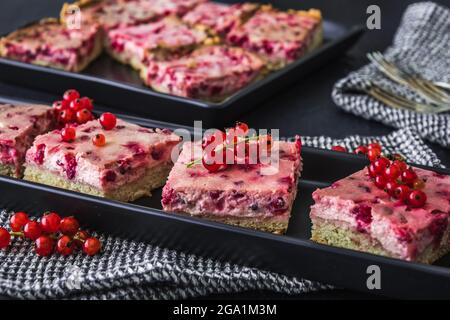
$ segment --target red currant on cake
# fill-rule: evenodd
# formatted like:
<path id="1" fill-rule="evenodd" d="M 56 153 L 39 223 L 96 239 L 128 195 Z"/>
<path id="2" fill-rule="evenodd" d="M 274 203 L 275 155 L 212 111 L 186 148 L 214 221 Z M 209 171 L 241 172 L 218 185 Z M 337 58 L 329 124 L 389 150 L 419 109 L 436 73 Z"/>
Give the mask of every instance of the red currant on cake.
<path id="1" fill-rule="evenodd" d="M 29 239 L 34 241 L 35 240 L 39 237 L 40 237 L 42 233 L 42 229 L 41 224 L 35 221 L 30 221 L 25 225 L 24 230 L 24 236 Z"/>
<path id="2" fill-rule="evenodd" d="M 427 198 L 426 194 L 423 191 L 419 190 L 415 190 L 411 192 L 408 197 L 408 203 L 413 207 L 417 208 L 422 207 L 425 205 Z"/>
<path id="3" fill-rule="evenodd" d="M 83 110 L 84 109 L 87 109 L 91 111 L 93 110 L 93 103 L 91 99 L 87 97 L 83 97 L 79 99 L 81 100 L 80 101 L 82 105 Z"/>
<path id="4" fill-rule="evenodd" d="M 96 238 L 92 237 L 85 240 L 83 246 L 83 252 L 90 256 L 96 255 L 101 249 L 101 244 L 99 240 Z"/>
<path id="5" fill-rule="evenodd" d="M 73 253 L 76 248 L 75 242 L 69 236 L 65 235 L 64 235 L 58 239 L 56 247 L 57 252 L 63 256 L 67 256 Z"/>
<path id="6" fill-rule="evenodd" d="M 101 147 L 105 145 L 106 143 L 106 139 L 104 134 L 98 133 L 100 134 L 96 134 L 92 139 L 93 144 L 98 147 Z"/>
<path id="7" fill-rule="evenodd" d="M 70 102 L 76 99 L 80 98 L 80 95 L 78 91 L 74 89 L 68 89 L 63 95 L 63 99 L 66 101 Z"/>
<path id="8" fill-rule="evenodd" d="M 69 106 L 67 101 L 63 100 L 59 101 L 55 101 L 52 105 L 56 112 L 60 112 L 68 108 Z"/>
<path id="9" fill-rule="evenodd" d="M 373 162 L 375 172 L 378 174 L 381 174 L 385 172 L 386 168 L 390 165 L 390 161 L 386 158 L 385 157 L 381 157 Z"/>
<path id="10" fill-rule="evenodd" d="M 368 150 L 367 155 L 370 161 L 373 162 L 377 160 L 381 155 L 381 149 L 375 148 L 373 148 Z"/>
<path id="11" fill-rule="evenodd" d="M 404 171 L 403 171 L 401 175 L 401 179 L 404 183 L 409 184 L 413 184 L 417 179 L 417 175 L 413 170 L 412 168 L 409 168 Z"/>
<path id="12" fill-rule="evenodd" d="M 66 127 L 68 128 L 63 128 L 61 131 L 61 135 L 62 141 L 67 142 L 72 142 L 75 140 L 76 136 L 76 129 L 72 127 Z"/>
<path id="13" fill-rule="evenodd" d="M 78 98 L 73 100 L 70 103 L 70 109 L 75 113 L 83 108 L 83 102 Z"/>
<path id="14" fill-rule="evenodd" d="M 18 232 L 22 231 L 23 227 L 26 225 L 29 220 L 28 215 L 24 212 L 17 212 L 11 217 L 10 222 L 10 226 L 12 231 L 14 232 Z"/>
<path id="15" fill-rule="evenodd" d="M 383 189 L 385 188 L 388 181 L 385 176 L 381 175 L 375 177 L 375 184 L 379 189 Z"/>
<path id="16" fill-rule="evenodd" d="M 395 181 L 389 181 L 386 183 L 385 190 L 390 196 L 395 196 L 395 191 L 398 186 L 397 182 Z"/>
<path id="17" fill-rule="evenodd" d="M 215 157 L 213 152 L 209 153 L 205 153 L 202 158 L 202 163 L 205 168 L 211 173 L 219 171 L 223 166 L 224 168 L 224 164 L 220 164 L 215 162 Z"/>
<path id="18" fill-rule="evenodd" d="M 331 149 L 331 150 L 339 152 L 347 152 L 347 149 L 345 147 L 339 146 L 333 146 Z"/>
<path id="19" fill-rule="evenodd" d="M 66 217 L 62 219 L 59 226 L 59 230 L 62 234 L 70 236 L 74 236 L 78 231 L 79 229 L 79 224 L 78 222 L 75 218 L 71 216 L 72 217 Z"/>
<path id="20" fill-rule="evenodd" d="M 48 236 L 41 236 L 35 240 L 35 250 L 38 255 L 44 257 L 46 257 L 52 254 L 54 249 L 54 241 Z"/>
<path id="21" fill-rule="evenodd" d="M 100 123 L 105 130 L 111 130 L 115 128 L 117 120 L 116 116 L 114 114 L 107 112 L 101 115 L 99 119 Z"/>
<path id="22" fill-rule="evenodd" d="M 235 128 L 241 133 L 246 134 L 248 132 L 249 128 L 249 127 L 246 123 L 240 122 L 236 122 L 236 124 Z"/>
<path id="23" fill-rule="evenodd" d="M 369 149 L 367 150 L 372 150 L 376 149 L 380 151 L 381 154 L 382 149 L 381 145 L 378 143 L 372 143 L 370 144 L 369 144 L 367 148 Z"/>
<path id="24" fill-rule="evenodd" d="M 42 230 L 47 233 L 54 233 L 58 231 L 61 220 L 60 216 L 57 213 L 53 212 L 48 212 L 50 213 L 46 213 L 41 219 L 41 222 Z"/>
<path id="25" fill-rule="evenodd" d="M 369 149 L 365 146 L 360 146 L 356 148 L 354 152 L 356 154 L 364 155 L 367 154 L 368 150 Z"/>
<path id="26" fill-rule="evenodd" d="M 60 122 L 64 124 L 72 122 L 74 119 L 75 114 L 74 113 L 72 110 L 68 109 L 64 109 L 64 110 L 60 112 L 58 118 L 59 122 Z"/>
<path id="27" fill-rule="evenodd" d="M 10 234 L 5 228 L 1 227 L 0 228 L 0 249 L 3 249 L 9 246 L 11 240 L 11 236 Z"/>
<path id="28" fill-rule="evenodd" d="M 395 188 L 394 192 L 394 196 L 395 198 L 400 200 L 405 201 L 407 200 L 411 192 L 410 188 L 406 185 L 399 185 Z"/>
<path id="29" fill-rule="evenodd" d="M 393 163 L 393 164 L 386 168 L 384 173 L 385 177 L 389 180 L 395 180 L 400 176 L 401 172 L 401 171 L 397 165 Z"/>
<path id="30" fill-rule="evenodd" d="M 91 111 L 85 108 L 77 111 L 76 114 L 77 123 L 79 124 L 83 124 L 91 120 L 92 120 L 93 117 Z"/>

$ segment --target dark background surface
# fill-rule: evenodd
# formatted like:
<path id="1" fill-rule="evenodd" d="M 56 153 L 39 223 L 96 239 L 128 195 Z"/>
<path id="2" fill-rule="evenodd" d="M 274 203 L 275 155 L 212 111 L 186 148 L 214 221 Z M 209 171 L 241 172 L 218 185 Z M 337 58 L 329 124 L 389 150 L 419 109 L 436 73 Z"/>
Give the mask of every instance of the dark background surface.
<path id="1" fill-rule="evenodd" d="M 278 0 L 271 2 L 281 8 L 305 8 L 314 7 L 322 10 L 324 17 L 351 26 L 357 24 L 365 24 L 367 17 L 366 10 L 369 5 L 375 4 L 380 6 L 382 29 L 373 31 L 367 30 L 365 35 L 347 54 L 336 60 L 325 65 L 294 85 L 289 87 L 241 118 L 255 128 L 279 128 L 282 136 L 291 136 L 296 134 L 316 136 L 324 135 L 338 138 L 353 134 L 368 135 L 385 135 L 395 130 L 373 121 L 368 121 L 346 113 L 337 108 L 330 97 L 333 84 L 349 72 L 367 63 L 365 56 L 368 52 L 385 49 L 391 42 L 404 10 L 408 5 L 418 1 L 398 0 L 293 0 Z M 31 21 L 50 16 L 57 16 L 64 0 L 0 0 L 0 35 L 8 32 Z M 375 297 L 344 290 L 338 290 L 331 292 L 326 292 L 290 297 L 264 292 L 253 292 L 229 296 L 216 296 L 210 298 L 300 298 L 304 299 L 321 298 L 371 298 Z M 50 103 L 58 98 L 54 95 L 13 86 L 9 84 L 0 82 L 0 97 L 23 98 Z M 450 151 L 433 144 L 429 144 L 446 166 L 450 166 Z M 441 0 L 436 2 L 449 6 L 450 0 Z"/>

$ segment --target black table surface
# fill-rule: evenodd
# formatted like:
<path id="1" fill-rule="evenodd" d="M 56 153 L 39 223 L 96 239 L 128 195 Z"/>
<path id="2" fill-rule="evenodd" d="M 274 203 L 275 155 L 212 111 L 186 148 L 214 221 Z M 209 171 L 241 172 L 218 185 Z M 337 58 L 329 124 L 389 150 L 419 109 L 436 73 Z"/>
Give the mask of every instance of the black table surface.
<path id="1" fill-rule="evenodd" d="M 291 136 L 297 134 L 314 136 L 323 135 L 338 138 L 353 134 L 368 135 L 384 135 L 396 130 L 373 121 L 368 121 L 344 112 L 335 106 L 331 98 L 331 90 L 336 81 L 343 77 L 349 72 L 367 63 L 365 56 L 368 52 L 386 49 L 390 44 L 403 12 L 408 5 L 417 1 L 403 0 L 341 0 L 337 1 L 323 0 L 302 0 L 301 4 L 294 0 L 271 1 L 281 8 L 306 8 L 313 7 L 321 9 L 325 18 L 348 25 L 365 24 L 368 16 L 366 10 L 369 5 L 378 5 L 381 9 L 381 30 L 368 30 L 356 45 L 346 54 L 322 67 L 270 99 L 250 113 L 243 115 L 241 121 L 247 122 L 257 128 L 279 128 L 282 136 Z M 8 32 L 31 21 L 50 16 L 57 16 L 64 0 L 1 0 L 0 5 L 0 35 Z M 209 298 L 257 298 L 272 299 L 276 298 L 321 299 L 374 298 L 374 296 L 343 290 L 308 294 L 293 297 L 265 292 L 251 292 L 230 296 L 226 295 L 214 296 Z M 0 97 L 24 98 L 50 103 L 58 98 L 54 95 L 25 88 L 20 88 L 7 83 L 0 82 Z M 450 151 L 437 145 L 429 143 L 429 145 L 446 166 L 450 166 Z M 450 5 L 450 0 L 438 0 L 438 4 Z"/>

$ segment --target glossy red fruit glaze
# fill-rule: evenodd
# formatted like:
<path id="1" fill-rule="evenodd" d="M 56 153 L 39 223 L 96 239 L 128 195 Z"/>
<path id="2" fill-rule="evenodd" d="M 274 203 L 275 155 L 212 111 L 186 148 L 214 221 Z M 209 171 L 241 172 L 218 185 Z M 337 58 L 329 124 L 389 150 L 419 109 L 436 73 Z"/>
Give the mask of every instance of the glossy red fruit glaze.
<path id="1" fill-rule="evenodd" d="M 394 160 L 393 163 L 395 165 L 399 168 L 402 173 L 404 171 L 407 170 L 407 165 L 404 161 L 398 160 Z"/>
<path id="2" fill-rule="evenodd" d="M 33 241 L 40 237 L 42 233 L 42 228 L 40 224 L 36 221 L 30 221 L 25 225 L 24 229 L 24 233 L 25 237 Z"/>
<path id="3" fill-rule="evenodd" d="M 55 212 L 51 212 L 46 214 L 41 218 L 41 222 L 42 230 L 47 233 L 54 233 L 58 231 L 61 220 L 60 216 L 56 213 Z"/>
<path id="4" fill-rule="evenodd" d="M 92 112 L 85 108 L 84 109 L 78 110 L 76 113 L 76 119 L 78 124 L 83 124 L 93 119 L 93 117 Z"/>
<path id="5" fill-rule="evenodd" d="M 66 101 L 70 102 L 76 99 L 80 98 L 80 95 L 78 91 L 73 89 L 69 89 L 71 90 L 68 90 L 64 93 L 63 98 Z"/>
<path id="6" fill-rule="evenodd" d="M 3 249 L 9 246 L 11 239 L 10 233 L 5 228 L 1 227 L 0 228 L 0 249 Z"/>
<path id="7" fill-rule="evenodd" d="M 91 111 L 93 110 L 93 103 L 91 99 L 87 97 L 83 97 L 81 98 L 80 99 L 80 100 L 82 104 L 82 108 L 87 109 Z"/>
<path id="8" fill-rule="evenodd" d="M 72 216 L 70 217 L 66 217 L 64 218 L 60 221 L 59 230 L 62 234 L 70 236 L 73 236 L 78 232 L 79 228 L 79 224 L 77 220 L 73 217 Z"/>
<path id="9" fill-rule="evenodd" d="M 59 238 L 57 242 L 56 249 L 58 253 L 64 256 L 67 256 L 73 253 L 76 248 L 76 246 L 74 242 L 69 236 L 65 235 L 63 235 L 63 236 Z"/>
<path id="10" fill-rule="evenodd" d="M 27 224 L 29 220 L 28 215 L 24 212 L 17 212 L 11 217 L 10 222 L 11 231 L 16 232 L 22 231 L 23 227 Z"/>
<path id="11" fill-rule="evenodd" d="M 83 245 L 83 252 L 90 256 L 96 255 L 101 249 L 101 244 L 99 240 L 96 238 L 93 237 L 86 239 Z"/>
<path id="12" fill-rule="evenodd" d="M 411 189 L 406 185 L 398 185 L 395 189 L 394 193 L 394 197 L 399 200 L 405 201 L 408 199 L 411 192 Z"/>
<path id="13" fill-rule="evenodd" d="M 99 133 L 100 134 L 96 134 L 92 139 L 93 144 L 98 147 L 101 147 L 105 145 L 106 143 L 106 139 L 104 135 Z"/>
<path id="14" fill-rule="evenodd" d="M 347 152 L 347 149 L 345 147 L 339 146 L 333 146 L 331 149 L 331 150 L 339 152 Z"/>
<path id="15" fill-rule="evenodd" d="M 360 146 L 356 148 L 354 152 L 356 154 L 363 155 L 367 154 L 368 150 L 369 149 L 365 146 Z"/>
<path id="16" fill-rule="evenodd" d="M 374 168 L 377 173 L 378 174 L 382 174 L 384 173 L 386 168 L 390 165 L 390 160 L 384 157 L 381 157 L 373 162 Z"/>
<path id="17" fill-rule="evenodd" d="M 368 150 L 367 155 L 368 159 L 372 162 L 376 161 L 380 156 L 381 154 L 381 149 L 373 148 Z"/>
<path id="18" fill-rule="evenodd" d="M 427 198 L 426 194 L 423 191 L 419 190 L 413 190 L 409 195 L 407 200 L 409 205 L 413 206 L 411 207 L 419 208 L 424 206 L 426 202 Z"/>
<path id="19" fill-rule="evenodd" d="M 69 109 L 64 109 L 66 110 L 61 111 L 58 116 L 58 121 L 64 124 L 69 123 L 73 121 L 74 121 L 74 119 L 75 115 L 73 111 Z"/>
<path id="20" fill-rule="evenodd" d="M 402 172 L 401 177 L 401 179 L 404 183 L 409 184 L 413 184 L 416 180 L 418 178 L 416 173 L 414 172 L 412 168 L 410 168 Z"/>
<path id="21" fill-rule="evenodd" d="M 388 181 L 384 176 L 380 175 L 379 175 L 375 177 L 375 184 L 379 189 L 383 189 L 385 188 Z"/>
<path id="22" fill-rule="evenodd" d="M 385 169 L 384 173 L 385 177 L 389 180 L 394 180 L 398 178 L 400 176 L 401 172 L 400 168 L 396 165 L 395 164 L 391 164 L 390 166 Z"/>
<path id="23" fill-rule="evenodd" d="M 246 123 L 240 122 L 236 122 L 235 128 L 236 128 L 239 133 L 247 134 L 246 133 L 248 132 L 249 128 L 249 127 Z"/>
<path id="24" fill-rule="evenodd" d="M 376 149 L 380 151 L 381 154 L 382 149 L 381 145 L 378 143 L 372 143 L 368 145 L 368 150 L 372 150 Z"/>
<path id="25" fill-rule="evenodd" d="M 395 190 L 398 186 L 398 184 L 394 181 L 389 181 L 386 183 L 385 190 L 389 195 L 393 197 L 395 194 Z"/>
<path id="26" fill-rule="evenodd" d="M 38 255 L 44 257 L 48 256 L 52 254 L 54 249 L 54 241 L 48 236 L 41 236 L 35 240 L 35 250 Z"/>
<path id="27" fill-rule="evenodd" d="M 105 113 L 104 113 L 100 116 L 99 121 L 102 126 L 105 130 L 111 130 L 115 128 L 117 121 L 117 119 L 115 115 L 111 113 L 107 112 Z"/>
<path id="28" fill-rule="evenodd" d="M 219 171 L 222 167 L 224 165 L 220 163 L 216 163 L 215 160 L 211 154 L 212 153 L 205 153 L 202 158 L 202 163 L 205 168 L 206 169 L 211 173 Z"/>
<path id="29" fill-rule="evenodd" d="M 52 105 L 52 107 L 56 110 L 54 111 L 60 112 L 67 109 L 69 106 L 67 102 L 68 101 L 62 100 L 60 101 L 55 101 Z"/>
<path id="30" fill-rule="evenodd" d="M 77 232 L 74 238 L 75 245 L 79 248 L 81 249 L 83 245 L 85 240 L 89 238 L 90 236 L 87 231 L 81 230 Z"/>
<path id="31" fill-rule="evenodd" d="M 368 167 L 368 171 L 369 175 L 371 178 L 375 178 L 379 174 L 376 169 L 374 164 L 372 162 Z"/>
<path id="32" fill-rule="evenodd" d="M 83 104 L 81 100 L 79 99 L 75 99 L 70 102 L 70 108 L 74 113 L 75 111 L 75 113 L 83 108 Z"/>
<path id="33" fill-rule="evenodd" d="M 61 137 L 62 141 L 67 142 L 72 142 L 75 140 L 76 136 L 76 129 L 72 127 L 66 127 L 61 130 Z"/>

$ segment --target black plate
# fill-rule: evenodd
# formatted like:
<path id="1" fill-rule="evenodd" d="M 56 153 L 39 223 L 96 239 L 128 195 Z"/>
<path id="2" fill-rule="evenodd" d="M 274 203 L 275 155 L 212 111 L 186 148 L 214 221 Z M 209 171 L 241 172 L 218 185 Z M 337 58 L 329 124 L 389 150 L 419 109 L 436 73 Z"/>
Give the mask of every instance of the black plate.
<path id="1" fill-rule="evenodd" d="M 433 266 L 403 261 L 339 248 L 317 244 L 309 240 L 310 236 L 311 222 L 309 218 L 309 208 L 312 203 L 311 194 L 317 187 L 324 187 L 364 167 L 367 163 L 365 157 L 305 147 L 303 151 L 304 167 L 302 178 L 299 184 L 299 194 L 295 202 L 287 234 L 282 236 L 245 229 L 174 214 L 168 214 L 161 211 L 161 190 L 156 190 L 151 198 L 142 199 L 131 204 L 127 204 L 5 177 L 0 177 L 1 206 L 13 210 L 25 210 L 33 214 L 55 209 L 63 215 L 75 215 L 90 228 L 107 233 L 150 243 L 207 257 L 246 265 L 323 282 L 350 289 L 381 294 L 386 296 L 404 298 L 450 298 L 450 254 L 444 257 Z M 381 290 L 370 291 L 365 284 L 368 277 L 367 268 L 373 264 L 381 268 Z M 121 117 L 128 121 L 136 122 L 143 126 L 176 128 L 178 126 L 134 117 Z M 419 166 L 444 174 L 450 174 L 449 170 L 430 168 Z"/>
<path id="2" fill-rule="evenodd" d="M 72 87 L 76 88 L 88 96 L 95 97 L 96 101 L 113 107 L 117 110 L 160 120 L 183 124 L 191 124 L 195 120 L 202 120 L 206 126 L 216 126 L 221 127 L 232 122 L 241 114 L 253 108 L 258 104 L 303 76 L 344 52 L 357 41 L 363 32 L 363 27 L 357 26 L 349 28 L 334 22 L 324 20 L 324 44 L 318 49 L 281 70 L 271 74 L 267 77 L 248 86 L 220 103 L 214 103 L 173 96 L 156 92 L 144 86 L 137 72 L 125 65 L 120 64 L 104 54 L 91 64 L 86 70 L 79 74 L 34 65 L 0 58 L 0 79 L 13 83 L 59 94 Z"/>

